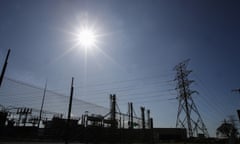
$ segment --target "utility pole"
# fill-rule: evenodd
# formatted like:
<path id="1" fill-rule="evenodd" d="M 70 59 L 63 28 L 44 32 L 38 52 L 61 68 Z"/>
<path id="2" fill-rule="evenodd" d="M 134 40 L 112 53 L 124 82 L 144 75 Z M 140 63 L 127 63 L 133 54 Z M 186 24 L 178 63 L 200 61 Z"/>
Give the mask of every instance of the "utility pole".
<path id="1" fill-rule="evenodd" d="M 41 106 L 40 111 L 38 125 L 38 129 L 40 127 L 40 123 L 42 118 L 42 113 L 45 100 L 46 91 L 47 87 L 47 81 L 46 81 L 43 95 Z"/>
<path id="2" fill-rule="evenodd" d="M 7 55 L 5 59 L 5 60 L 2 71 L 0 77 L 0 87 L 1 87 L 4 75 L 7 67 L 8 61 L 9 56 L 11 51 L 12 50 L 8 49 Z"/>
<path id="3" fill-rule="evenodd" d="M 116 118 L 116 95 L 114 94 L 112 95 L 111 93 L 110 98 L 110 100 L 111 104 L 110 102 L 111 106 L 111 122 L 112 120 L 111 126 L 112 128 L 116 128 L 117 127 Z"/>
<path id="4" fill-rule="evenodd" d="M 128 104 L 128 111 L 129 119 L 128 123 L 129 125 L 129 129 L 133 129 L 134 125 L 133 127 L 133 103 L 131 102 L 129 103 Z"/>
<path id="5" fill-rule="evenodd" d="M 192 72 L 191 70 L 187 70 L 187 67 L 189 60 L 180 63 L 174 68 L 177 72 L 175 80 L 177 81 L 177 85 L 176 89 L 178 90 L 179 94 L 178 98 L 179 102 L 178 111 L 177 116 L 176 127 L 185 128 L 187 129 L 187 133 L 189 137 L 197 137 L 200 133 L 197 132 L 201 131 L 204 136 L 207 137 L 209 136 L 208 132 L 204 123 L 192 98 L 192 94 L 197 93 L 197 91 L 194 91 L 190 89 L 190 85 L 194 82 L 193 80 L 189 80 L 188 75 Z"/>
<path id="6" fill-rule="evenodd" d="M 142 129 L 145 129 L 145 108 L 144 107 L 140 107 L 141 111 L 142 121 Z"/>
<path id="7" fill-rule="evenodd" d="M 72 77 L 71 87 L 70 94 L 69 104 L 68 111 L 68 115 L 67 120 L 69 123 L 71 116 L 72 102 L 74 87 L 73 86 L 74 78 Z"/>
<path id="8" fill-rule="evenodd" d="M 65 144 L 68 144 L 69 134 L 70 120 L 71 116 L 72 102 L 74 87 L 73 86 L 74 78 L 72 77 L 71 87 L 70 94 L 69 105 L 68 109 L 68 113 L 66 127 L 66 132 L 65 130 L 66 134 L 66 137 Z"/>

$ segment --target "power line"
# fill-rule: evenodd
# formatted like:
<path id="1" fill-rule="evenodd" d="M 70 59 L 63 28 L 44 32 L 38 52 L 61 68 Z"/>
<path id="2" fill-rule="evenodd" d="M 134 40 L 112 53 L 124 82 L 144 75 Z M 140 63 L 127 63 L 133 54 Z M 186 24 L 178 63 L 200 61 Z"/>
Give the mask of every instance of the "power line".
<path id="1" fill-rule="evenodd" d="M 168 76 L 172 76 L 173 75 L 169 72 L 168 74 L 161 74 L 160 76 L 160 74 L 152 76 L 147 76 L 139 78 L 135 78 L 123 80 L 114 81 L 110 82 L 93 82 L 96 84 L 90 84 L 86 85 L 78 86 L 75 85 L 76 89 L 79 88 L 88 88 L 99 87 L 111 85 L 112 87 L 112 85 L 123 84 L 133 82 L 139 81 L 141 82 L 145 82 L 145 80 L 158 79 Z M 60 89 L 51 89 L 54 91 L 64 90 L 62 88 Z M 169 81 L 162 81 L 165 82 L 172 82 L 168 80 Z"/>
<path id="2" fill-rule="evenodd" d="M 20 98 L 18 94 L 14 94 L 10 95 L 11 96 L 11 100 L 9 99 L 10 97 L 6 95 L 1 94 L 1 101 L 10 101 L 7 103 L 18 103 L 22 105 L 27 105 L 31 106 L 31 105 L 35 107 L 39 105 L 40 103 L 40 95 L 42 95 L 43 89 L 38 87 L 27 84 L 23 82 L 17 81 L 11 79 L 10 81 L 9 79 L 5 81 L 8 82 L 13 82 L 21 87 L 18 88 L 20 89 L 14 89 L 14 92 L 16 93 L 20 93 L 15 91 L 18 90 L 19 90 L 21 94 L 23 94 L 22 90 L 26 91 L 25 95 L 21 95 Z M 63 107 L 62 102 L 66 102 L 67 96 L 60 94 L 47 90 L 46 93 L 46 103 L 51 103 L 51 106 L 62 107 Z M 74 103 L 75 105 L 80 102 L 82 107 L 83 105 L 89 109 L 102 110 L 108 111 L 108 108 L 91 103 L 76 99 L 74 99 Z M 61 103 L 57 103 L 58 100 L 62 101 Z M 30 95 L 26 95 L 26 93 L 28 94 Z M 1 90 L 0 93 L 2 92 Z M 58 97 L 57 99 L 55 98 Z M 10 90 L 9 88 L 8 90 Z M 6 102 L 5 104 L 7 104 Z M 13 89 L 12 90 L 13 92 Z M 27 92 L 28 91 L 30 92 Z M 31 92 L 32 91 L 34 92 Z"/>
<path id="3" fill-rule="evenodd" d="M 222 101 L 219 101 L 219 99 L 220 98 L 216 99 L 217 98 L 211 99 L 214 95 L 211 91 L 204 83 L 199 77 L 196 72 L 195 74 L 194 72 L 193 77 L 194 75 L 197 80 L 199 85 L 197 86 L 200 86 L 201 89 L 202 87 L 201 91 L 202 89 L 201 94 L 202 92 L 205 93 L 198 98 L 205 100 L 203 101 L 208 104 L 210 107 L 211 105 L 211 109 L 216 110 L 214 111 L 221 115 L 225 115 L 225 109 L 223 109 L 222 105 L 223 105 L 225 104 L 220 102 Z M 217 96 L 219 97 L 219 95 Z"/>

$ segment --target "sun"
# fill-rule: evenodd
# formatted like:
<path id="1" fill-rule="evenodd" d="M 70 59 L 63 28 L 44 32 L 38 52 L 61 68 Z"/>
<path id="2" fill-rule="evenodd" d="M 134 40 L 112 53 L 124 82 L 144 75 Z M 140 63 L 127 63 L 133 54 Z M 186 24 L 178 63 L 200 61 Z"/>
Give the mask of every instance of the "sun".
<path id="1" fill-rule="evenodd" d="M 88 27 L 84 27 L 79 30 L 77 35 L 77 39 L 80 45 L 84 47 L 86 49 L 91 48 L 96 46 L 97 40 L 97 35 L 94 29 L 92 29 Z"/>

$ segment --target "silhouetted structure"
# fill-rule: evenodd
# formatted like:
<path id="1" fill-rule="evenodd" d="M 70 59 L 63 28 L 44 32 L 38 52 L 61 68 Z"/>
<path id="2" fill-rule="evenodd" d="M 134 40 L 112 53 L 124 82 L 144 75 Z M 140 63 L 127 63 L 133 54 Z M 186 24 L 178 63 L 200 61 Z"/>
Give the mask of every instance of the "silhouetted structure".
<path id="1" fill-rule="evenodd" d="M 240 93 L 240 88 L 236 88 L 238 89 L 233 89 L 232 92 L 236 92 Z"/>
<path id="2" fill-rule="evenodd" d="M 10 81 L 18 85 L 24 85 L 24 87 L 30 87 L 35 90 L 38 89 L 41 94 L 40 97 L 34 97 L 34 101 L 39 101 L 39 106 L 35 107 L 28 106 L 23 103 L 24 107 L 16 107 L 4 104 L 4 106 L 0 104 L 0 143 L 5 140 L 10 141 L 21 141 L 25 142 L 34 141 L 43 141 L 47 142 L 50 141 L 71 142 L 94 143 L 98 142 L 103 143 L 151 143 L 163 141 L 184 141 L 186 138 L 186 129 L 182 128 L 153 128 L 153 120 L 150 116 L 150 110 L 147 110 L 147 118 L 145 122 L 145 108 L 141 106 L 141 117 L 138 117 L 135 112 L 132 102 L 128 103 L 128 112 L 122 114 L 117 103 L 117 99 L 115 94 L 110 94 L 110 108 L 100 114 L 99 111 L 89 111 L 92 109 L 78 109 L 76 110 L 84 111 L 71 117 L 71 111 L 76 109 L 76 103 L 73 103 L 79 100 L 73 98 L 73 80 L 72 78 L 70 97 L 70 101 L 68 97 L 64 97 L 65 101 L 65 106 L 69 102 L 68 107 L 64 108 L 69 111 L 63 115 L 64 111 L 52 112 L 47 111 L 47 104 L 49 96 L 44 97 L 49 91 L 46 90 L 46 84 L 45 87 L 43 97 L 41 98 L 43 88 L 42 90 L 20 82 Z M 72 104 L 75 106 L 71 110 Z M 82 103 L 85 104 L 89 105 L 89 103 Z M 4 85 L 5 87 L 10 85 Z M 101 106 L 96 108 L 102 108 Z"/>
<path id="3" fill-rule="evenodd" d="M 143 107 L 139 108 L 141 109 L 141 113 L 142 121 L 142 129 L 145 129 L 145 108 Z"/>
<path id="4" fill-rule="evenodd" d="M 240 110 L 238 108 L 237 113 L 239 120 L 240 122 Z"/>
<path id="5" fill-rule="evenodd" d="M 177 98 L 179 101 L 178 111 L 177 116 L 176 127 L 185 128 L 187 128 L 187 132 L 189 137 L 196 137 L 204 135 L 206 137 L 210 136 L 209 135 L 205 125 L 195 104 L 192 98 L 192 94 L 197 93 L 197 91 L 192 91 L 190 88 L 190 84 L 194 82 L 193 80 L 188 80 L 188 75 L 192 72 L 191 70 L 187 70 L 187 67 L 189 60 L 185 61 L 180 63 L 174 68 L 177 72 L 176 76 L 177 86 L 176 90 L 177 89 L 179 93 L 179 95 Z"/>
<path id="6" fill-rule="evenodd" d="M 11 50 L 9 49 L 6 57 L 5 60 L 2 70 L 0 77 L 0 87 L 1 87 L 4 75 L 7 67 L 9 55 L 10 55 Z"/>
<path id="7" fill-rule="evenodd" d="M 110 105 L 111 113 L 110 111 L 111 115 L 111 119 L 110 117 L 111 121 L 111 127 L 113 128 L 117 128 L 117 123 L 118 125 L 116 118 L 116 95 L 114 94 L 112 95 L 111 93 L 110 98 Z"/>
<path id="8" fill-rule="evenodd" d="M 25 107 L 17 108 L 12 108 L 11 110 L 7 111 L 0 110 L 0 143 L 2 138 L 12 141 L 20 140 L 29 141 L 65 141 L 66 143 L 76 141 L 85 143 L 90 142 L 97 143 L 95 142 L 111 143 L 115 142 L 132 143 L 151 143 L 163 141 L 184 141 L 186 138 L 186 129 L 182 128 L 153 128 L 152 119 L 150 116 L 150 111 L 148 110 L 148 116 L 149 126 L 145 128 L 145 120 L 144 107 L 141 106 L 142 118 L 138 118 L 132 115 L 134 112 L 132 103 L 128 106 L 131 110 L 129 120 L 131 120 L 126 122 L 132 126 L 124 128 L 121 126 L 121 117 L 128 116 L 128 114 L 119 114 L 116 110 L 117 103 L 116 100 L 116 95 L 110 95 L 111 105 L 110 112 L 104 116 L 94 114 L 90 115 L 86 113 L 82 115 L 81 119 L 77 118 L 69 117 L 69 115 L 65 118 L 60 114 L 55 113 L 51 119 L 44 118 L 46 111 L 42 111 L 43 113 L 42 122 L 40 127 L 38 126 L 39 118 L 39 110 L 34 109 Z M 122 124 L 124 127 L 124 122 Z"/>
<path id="9" fill-rule="evenodd" d="M 45 100 L 47 87 L 47 81 L 46 81 L 43 95 L 41 106 L 39 115 L 38 128 L 40 125 L 40 123 L 42 119 L 42 113 Z"/>
<path id="10" fill-rule="evenodd" d="M 134 127 L 133 116 L 133 103 L 131 102 L 129 103 L 128 104 L 128 108 L 129 122 L 128 120 L 129 129 L 132 129 Z"/>

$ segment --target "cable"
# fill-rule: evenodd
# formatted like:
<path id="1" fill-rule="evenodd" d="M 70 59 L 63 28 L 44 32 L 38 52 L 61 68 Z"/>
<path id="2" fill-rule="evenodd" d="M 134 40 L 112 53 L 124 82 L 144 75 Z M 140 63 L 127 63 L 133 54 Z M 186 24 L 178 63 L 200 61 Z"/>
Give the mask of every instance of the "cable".
<path id="1" fill-rule="evenodd" d="M 38 94 L 41 96 L 37 98 L 41 98 L 42 97 L 43 89 L 21 82 L 13 80 L 10 81 L 13 82 L 25 87 L 29 87 L 35 92 L 20 92 L 21 96 L 17 91 L 18 94 L 11 94 L 11 98 L 13 98 L 11 101 L 11 103 L 22 103 L 22 105 L 30 105 L 26 103 L 28 103 L 31 102 L 31 105 L 35 105 L 34 106 L 41 104 L 40 103 L 36 98 L 37 94 Z M 51 102 L 51 105 L 59 106 L 63 106 L 62 105 L 60 102 L 59 104 L 53 101 L 52 103 L 51 100 L 57 100 L 51 96 L 60 97 L 64 98 L 60 101 L 65 102 L 63 101 L 69 102 L 65 100 L 69 99 L 66 96 L 47 90 L 47 97 L 46 99 L 48 104 L 49 100 Z M 102 109 L 103 110 L 108 111 L 108 109 L 102 106 L 101 106 L 91 103 L 80 100 L 74 98 L 74 103 L 82 103 L 81 106 L 88 106 L 85 108 L 89 109 L 93 109 L 98 110 Z M 9 97 L 8 98 L 5 94 L 2 100 L 6 101 Z M 40 92 L 34 91 L 37 89 L 39 91 L 40 89 Z M 52 97 L 52 98 L 49 99 L 49 97 Z M 29 102 L 26 101 L 26 99 L 29 101 Z M 1 94 L 2 96 L 4 95 L 2 94 Z M 32 95 L 30 94 L 36 94 Z"/>

